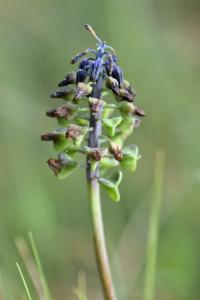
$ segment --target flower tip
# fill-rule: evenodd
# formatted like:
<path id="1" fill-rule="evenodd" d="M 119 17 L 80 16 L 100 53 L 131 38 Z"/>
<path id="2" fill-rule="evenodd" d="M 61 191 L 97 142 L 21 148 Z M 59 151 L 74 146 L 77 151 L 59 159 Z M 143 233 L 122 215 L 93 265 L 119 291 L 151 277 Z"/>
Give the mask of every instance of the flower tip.
<path id="1" fill-rule="evenodd" d="M 56 91 L 50 94 L 50 98 L 56 98 L 57 96 L 57 92 Z"/>
<path id="2" fill-rule="evenodd" d="M 88 24 L 85 24 L 84 26 L 86 30 L 90 30 L 91 28 L 92 27 Z"/>
<path id="3" fill-rule="evenodd" d="M 136 107 L 135 110 L 135 114 L 139 116 L 140 117 L 145 117 L 146 115 L 146 114 L 143 109 L 142 109 L 138 107 Z"/>
<path id="4" fill-rule="evenodd" d="M 56 91 L 54 91 L 54 92 L 50 94 L 50 98 L 61 98 L 65 97 L 66 93 L 66 91 L 58 90 Z"/>
<path id="5" fill-rule="evenodd" d="M 50 133 L 46 133 L 41 135 L 41 140 L 44 141 L 51 141 L 53 139 L 53 135 Z"/>
<path id="6" fill-rule="evenodd" d="M 97 43 L 102 43 L 101 39 L 97 36 L 95 31 L 94 30 L 91 25 L 87 24 L 84 25 L 84 26 L 86 30 L 90 32 L 94 38 L 99 42 Z"/>

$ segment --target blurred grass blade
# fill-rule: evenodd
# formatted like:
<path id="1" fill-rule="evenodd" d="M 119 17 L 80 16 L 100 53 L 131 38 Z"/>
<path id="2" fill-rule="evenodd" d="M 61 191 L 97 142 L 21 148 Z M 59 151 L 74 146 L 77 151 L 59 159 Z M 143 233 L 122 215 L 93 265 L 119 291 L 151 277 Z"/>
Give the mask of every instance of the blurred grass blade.
<path id="1" fill-rule="evenodd" d="M 7 284 L 7 281 L 5 277 L 6 277 L 5 271 L 3 269 L 1 265 L 0 270 L 0 299 L 3 300 L 12 300 L 14 299 L 12 291 L 14 290 L 9 287 L 11 286 Z"/>
<path id="2" fill-rule="evenodd" d="M 155 297 L 155 288 L 156 266 L 157 247 L 158 241 L 158 233 L 160 214 L 161 202 L 163 186 L 164 170 L 164 161 L 165 159 L 163 150 L 159 150 L 156 154 L 155 166 L 154 175 L 154 188 L 153 193 L 152 204 L 150 213 L 149 228 L 148 232 L 147 253 L 146 264 L 144 290 L 144 300 L 153 300 Z"/>
<path id="3" fill-rule="evenodd" d="M 18 263 L 16 263 L 16 265 L 22 280 L 26 293 L 29 300 L 32 300 L 29 290 L 28 286 L 24 277 L 21 269 Z"/>
<path id="4" fill-rule="evenodd" d="M 31 232 L 29 232 L 29 238 L 31 246 L 33 252 L 33 256 L 34 256 L 37 268 L 40 278 L 41 283 L 44 291 L 45 297 L 46 300 L 52 300 L 50 294 L 46 280 L 42 266 L 39 256 L 36 246 L 33 236 Z"/>
<path id="5" fill-rule="evenodd" d="M 16 246 L 22 259 L 25 266 L 29 275 L 36 290 L 39 298 L 41 300 L 46 300 L 46 299 L 38 271 L 36 267 L 36 265 L 28 246 L 26 242 L 23 238 L 20 237 L 15 240 L 15 242 Z"/>
<path id="6" fill-rule="evenodd" d="M 76 288 L 74 288 L 74 292 L 78 299 L 79 300 L 88 300 L 87 295 L 87 291 L 86 274 L 83 272 L 79 272 L 78 275 L 78 283 Z"/>

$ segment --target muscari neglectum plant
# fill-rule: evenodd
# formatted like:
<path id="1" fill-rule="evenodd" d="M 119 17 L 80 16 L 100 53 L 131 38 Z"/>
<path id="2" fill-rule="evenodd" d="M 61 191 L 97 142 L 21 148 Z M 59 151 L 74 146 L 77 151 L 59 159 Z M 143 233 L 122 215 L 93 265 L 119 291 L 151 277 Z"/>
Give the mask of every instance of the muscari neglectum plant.
<path id="1" fill-rule="evenodd" d="M 40 137 L 44 141 L 52 141 L 55 149 L 59 152 L 58 157 L 48 159 L 47 163 L 59 180 L 64 178 L 80 166 L 75 159 L 75 155 L 79 153 L 86 155 L 86 171 L 90 205 L 92 218 L 94 237 L 94 243 L 97 262 L 99 272 L 105 297 L 106 300 L 114 300 L 116 297 L 111 275 L 105 242 L 100 195 L 100 186 L 104 189 L 112 200 L 116 202 L 120 200 L 119 185 L 122 179 L 122 169 L 134 172 L 136 168 L 138 159 L 140 158 L 138 147 L 134 145 L 124 146 L 125 140 L 131 135 L 133 131 L 140 123 L 140 117 L 146 116 L 144 111 L 133 104 L 136 94 L 130 84 L 124 77 L 122 69 L 118 64 L 118 59 L 114 49 L 101 40 L 96 34 L 90 25 L 85 25 L 85 29 L 90 32 L 97 42 L 97 46 L 96 50 L 89 48 L 73 57 L 70 63 L 74 64 L 79 61 L 78 70 L 67 73 L 65 77 L 58 85 L 60 88 L 53 92 L 50 97 L 65 100 L 64 104 L 53 110 L 47 111 L 47 116 L 57 119 L 60 128 L 44 134 Z M 103 97 L 110 93 L 114 97 L 114 102 L 107 97 L 103 101 Z M 87 55 L 87 58 L 82 58 Z"/>

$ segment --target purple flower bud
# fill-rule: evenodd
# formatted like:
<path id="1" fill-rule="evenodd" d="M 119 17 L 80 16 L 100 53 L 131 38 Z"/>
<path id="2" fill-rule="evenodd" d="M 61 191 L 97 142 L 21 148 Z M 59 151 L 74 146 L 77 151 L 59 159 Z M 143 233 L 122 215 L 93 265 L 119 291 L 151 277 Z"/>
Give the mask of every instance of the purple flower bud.
<path id="1" fill-rule="evenodd" d="M 90 79 L 93 81 L 97 81 L 97 80 L 99 76 L 101 72 L 102 74 L 103 68 L 102 63 L 102 59 L 100 58 L 98 59 L 94 62 L 93 62 L 91 66 L 91 70 Z"/>

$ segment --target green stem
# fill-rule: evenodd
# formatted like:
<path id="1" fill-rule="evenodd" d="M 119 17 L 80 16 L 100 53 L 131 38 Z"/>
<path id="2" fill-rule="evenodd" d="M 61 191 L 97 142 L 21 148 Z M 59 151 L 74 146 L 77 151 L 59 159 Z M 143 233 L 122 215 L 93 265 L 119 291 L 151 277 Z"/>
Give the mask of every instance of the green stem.
<path id="1" fill-rule="evenodd" d="M 107 300 L 116 300 L 116 298 L 111 275 L 108 257 L 107 253 L 104 233 L 104 229 L 102 217 L 102 213 L 100 195 L 99 185 L 98 180 L 95 178 L 88 182 L 88 186 L 90 206 L 92 216 L 94 245 L 95 249 L 96 258 L 99 272 L 104 292 L 105 298 Z"/>
<path id="2" fill-rule="evenodd" d="M 115 292 L 112 280 L 109 263 L 106 247 L 102 214 L 100 194 L 100 190 L 98 181 L 99 173 L 99 168 L 97 167 L 95 171 L 92 171 L 90 161 L 87 157 L 87 176 L 89 197 L 93 228 L 94 244 L 97 263 L 104 294 L 106 300 L 116 300 Z M 90 132 L 89 137 L 88 146 L 93 148 L 94 147 L 99 147 L 99 140 L 101 133 L 101 119 L 100 121 L 101 114 L 101 110 L 95 116 L 91 112 L 90 117 L 90 126 L 94 130 Z M 92 96 L 100 99 L 101 97 L 102 85 L 103 81 L 100 76 L 93 90 Z"/>
<path id="3" fill-rule="evenodd" d="M 157 251 L 158 237 L 159 225 L 161 205 L 162 195 L 164 176 L 164 161 L 165 159 L 163 150 L 159 150 L 156 154 L 155 168 L 154 173 L 154 189 L 153 194 L 152 205 L 150 213 L 150 217 L 148 234 L 147 251 L 147 257 L 145 275 L 144 300 L 155 300 L 155 291 L 156 263 Z"/>

